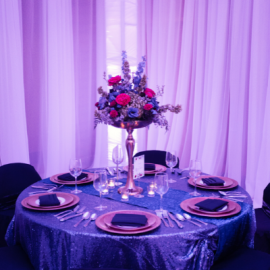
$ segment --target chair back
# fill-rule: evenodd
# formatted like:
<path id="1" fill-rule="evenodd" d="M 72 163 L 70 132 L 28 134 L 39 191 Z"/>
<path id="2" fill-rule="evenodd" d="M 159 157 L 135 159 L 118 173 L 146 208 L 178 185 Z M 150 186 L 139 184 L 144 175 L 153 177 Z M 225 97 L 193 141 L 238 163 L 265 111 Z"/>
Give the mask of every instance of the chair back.
<path id="1" fill-rule="evenodd" d="M 168 167 L 166 163 L 166 151 L 154 150 L 146 150 L 148 151 L 144 151 L 136 153 L 133 158 L 142 155 L 146 156 L 145 157 L 145 163 L 151 163 L 158 164 Z M 179 157 L 176 166 L 173 167 L 175 168 L 179 168 Z"/>
<path id="2" fill-rule="evenodd" d="M 11 164 L 6 164 L 0 167 L 0 199 L 6 196 L 13 195 L 17 194 L 18 195 L 27 187 L 32 184 L 42 179 L 41 178 L 40 176 L 32 165 L 23 163 L 9 163 Z"/>

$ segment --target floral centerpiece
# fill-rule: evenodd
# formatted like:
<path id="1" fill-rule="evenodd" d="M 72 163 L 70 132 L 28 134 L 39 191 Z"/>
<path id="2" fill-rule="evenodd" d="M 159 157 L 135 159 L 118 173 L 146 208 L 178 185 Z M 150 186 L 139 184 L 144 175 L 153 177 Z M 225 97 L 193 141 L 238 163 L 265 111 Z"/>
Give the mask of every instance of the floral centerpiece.
<path id="1" fill-rule="evenodd" d="M 111 88 L 109 92 L 104 91 L 101 86 L 98 88 L 98 92 L 101 96 L 99 100 L 95 105 L 97 108 L 95 112 L 95 127 L 100 123 L 108 124 L 111 125 L 116 122 L 127 122 L 137 120 L 146 121 L 150 121 L 168 130 L 168 122 L 163 114 L 169 110 L 170 111 L 177 114 L 182 110 L 181 105 L 162 105 L 161 107 L 157 99 L 158 97 L 163 95 L 164 91 L 164 85 L 160 89 L 158 86 L 156 93 L 147 86 L 147 78 L 145 74 L 143 74 L 146 60 L 146 58 L 142 56 L 142 61 L 138 65 L 136 73 L 131 75 L 129 63 L 127 60 L 127 55 L 124 50 L 122 53 L 122 68 L 123 78 L 119 75 L 112 77 L 110 76 L 107 81 L 104 73 L 104 78 L 108 83 Z"/>

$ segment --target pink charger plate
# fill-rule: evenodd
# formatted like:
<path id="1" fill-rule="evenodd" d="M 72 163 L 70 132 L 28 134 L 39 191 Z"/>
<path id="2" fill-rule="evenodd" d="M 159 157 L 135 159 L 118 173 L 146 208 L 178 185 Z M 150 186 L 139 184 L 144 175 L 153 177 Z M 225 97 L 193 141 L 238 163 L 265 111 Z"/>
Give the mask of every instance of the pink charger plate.
<path id="1" fill-rule="evenodd" d="M 228 183 L 227 185 L 223 186 L 210 186 L 199 184 L 198 183 L 201 179 L 201 178 L 212 177 L 207 175 L 208 176 L 201 176 L 201 177 L 197 179 L 197 183 L 196 186 L 199 188 L 203 189 L 218 190 L 224 190 L 233 188 L 238 186 L 238 182 L 235 180 L 230 178 L 218 176 L 211 176 L 214 177 L 218 177 L 227 183 Z M 193 186 L 195 186 L 194 179 L 195 178 L 189 178 L 188 181 L 189 184 Z"/>
<path id="2" fill-rule="evenodd" d="M 184 201 L 180 203 L 180 207 L 187 212 L 188 212 L 195 215 L 209 217 L 215 217 L 213 218 L 222 217 L 226 217 L 231 216 L 237 214 L 241 211 L 241 207 L 238 203 L 228 200 L 221 198 L 217 198 L 220 200 L 228 202 L 228 207 L 230 210 L 231 211 L 217 212 L 208 212 L 206 213 L 201 211 L 195 210 L 194 211 L 195 204 L 206 199 L 213 199 L 213 197 L 194 197 L 196 198 L 191 198 Z"/>
<path id="3" fill-rule="evenodd" d="M 79 203 L 80 200 L 79 197 L 73 194 L 69 194 L 73 197 L 73 201 L 69 204 L 64 205 L 47 207 L 34 207 L 30 205 L 27 203 L 30 197 L 32 197 L 33 196 L 27 197 L 21 201 L 22 206 L 28 209 L 39 211 L 54 211 L 63 209 L 71 207 Z"/>
<path id="4" fill-rule="evenodd" d="M 64 173 L 61 173 L 54 175 L 50 177 L 50 181 L 58 184 L 73 185 L 75 185 L 75 181 L 66 181 L 59 179 L 58 178 L 59 175 L 66 174 Z M 94 181 L 95 177 L 94 173 L 84 172 L 84 173 L 88 174 L 88 177 L 87 178 L 82 180 L 78 180 L 77 182 L 78 186 L 80 184 L 86 184 Z"/>
<path id="5" fill-rule="evenodd" d="M 161 219 L 155 215 L 151 213 L 143 211 L 135 210 L 120 210 L 118 211 L 117 211 L 106 213 L 101 216 L 97 218 L 95 222 L 97 227 L 105 231 L 117 234 L 124 234 L 122 235 L 129 234 L 138 234 L 143 233 L 154 230 L 155 229 L 160 226 L 161 222 Z M 111 222 L 112 219 L 115 214 L 138 214 L 147 216 L 148 222 L 152 224 L 151 226 L 142 227 L 138 228 L 134 228 L 126 230 L 121 228 L 114 228 L 109 225 L 110 224 L 106 225 L 106 222 L 112 223 Z M 106 217 L 108 216 L 109 218 Z"/>
<path id="6" fill-rule="evenodd" d="M 29 197 L 28 198 L 27 204 L 33 207 L 42 208 L 50 208 L 55 207 L 64 206 L 71 203 L 74 199 L 74 197 L 69 193 L 57 192 L 55 193 L 58 198 L 63 198 L 61 199 L 65 201 L 62 204 L 60 199 L 60 205 L 58 206 L 40 206 L 37 202 L 40 196 L 51 194 L 53 194 L 54 193 L 42 194 L 36 194 Z"/>
<path id="7" fill-rule="evenodd" d="M 164 166 L 159 164 L 155 164 L 155 170 L 149 171 L 145 171 L 145 174 L 154 174 L 159 172 L 163 172 L 167 170 L 167 167 Z M 123 169 L 123 170 L 127 172 L 128 170 L 128 166 L 124 166 Z M 148 164 L 154 164 L 152 163 L 145 163 Z"/>

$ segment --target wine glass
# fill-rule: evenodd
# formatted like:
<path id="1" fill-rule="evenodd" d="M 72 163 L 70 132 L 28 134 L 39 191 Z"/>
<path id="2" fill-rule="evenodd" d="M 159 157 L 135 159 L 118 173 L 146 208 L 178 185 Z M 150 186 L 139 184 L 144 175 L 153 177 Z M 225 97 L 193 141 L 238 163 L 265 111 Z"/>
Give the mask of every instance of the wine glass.
<path id="1" fill-rule="evenodd" d="M 176 151 L 172 150 L 174 151 L 170 151 L 166 152 L 166 165 L 171 168 L 170 169 L 171 174 L 172 176 L 172 169 L 177 163 L 178 159 L 176 153 Z M 169 183 L 173 183 L 177 181 L 176 180 L 170 179 L 168 181 Z"/>
<path id="2" fill-rule="evenodd" d="M 107 208 L 107 206 L 103 206 L 102 203 L 102 198 L 101 196 L 103 191 L 107 189 L 108 182 L 107 181 L 107 172 L 104 170 L 98 170 L 100 171 L 95 171 L 95 179 L 93 183 L 94 188 L 100 193 L 100 205 L 94 208 L 100 211 L 102 211 Z"/>
<path id="3" fill-rule="evenodd" d="M 81 175 L 82 171 L 82 164 L 81 159 L 71 159 L 69 165 L 69 169 L 70 173 L 75 179 L 75 190 L 72 190 L 71 193 L 77 194 L 82 192 L 82 191 L 77 189 L 77 177 Z"/>
<path id="4" fill-rule="evenodd" d="M 194 183 L 195 187 L 194 191 L 190 193 L 190 195 L 195 196 L 200 196 L 201 194 L 197 192 L 196 183 L 198 177 L 200 176 L 201 172 L 201 164 L 200 160 L 190 160 L 189 171 L 189 175 L 194 178 Z"/>
<path id="5" fill-rule="evenodd" d="M 157 192 L 160 196 L 160 212 L 163 212 L 162 203 L 162 199 L 164 194 L 169 190 L 168 175 L 167 173 L 162 172 L 160 173 L 156 173 L 155 176 L 155 184 L 154 188 L 155 192 Z"/>
<path id="6" fill-rule="evenodd" d="M 116 186 L 122 185 L 122 183 L 118 181 L 119 179 L 119 174 L 118 165 L 123 162 L 124 158 L 122 147 L 121 145 L 117 145 L 117 146 L 113 148 L 112 157 L 113 161 L 117 166 L 117 175 L 115 183 L 115 187 Z"/>

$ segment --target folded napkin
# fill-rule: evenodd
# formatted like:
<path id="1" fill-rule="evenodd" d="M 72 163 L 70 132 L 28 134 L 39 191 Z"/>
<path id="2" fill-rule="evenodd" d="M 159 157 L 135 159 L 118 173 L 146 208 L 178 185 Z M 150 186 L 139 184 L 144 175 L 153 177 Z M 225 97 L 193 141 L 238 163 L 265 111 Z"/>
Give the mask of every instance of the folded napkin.
<path id="1" fill-rule="evenodd" d="M 147 222 L 147 219 L 145 215 L 131 214 L 115 214 L 111 222 L 114 225 L 123 226 L 127 226 L 138 227 L 145 226 Z"/>
<path id="2" fill-rule="evenodd" d="M 208 211 L 216 212 L 217 211 L 221 209 L 226 205 L 229 203 L 227 202 L 222 200 L 216 199 L 207 199 L 205 200 L 200 202 L 194 205 L 196 206 L 203 210 Z"/>
<path id="3" fill-rule="evenodd" d="M 155 170 L 155 164 L 146 164 L 144 165 L 145 171 L 151 171 Z"/>
<path id="4" fill-rule="evenodd" d="M 206 185 L 211 186 L 224 186 L 222 185 L 226 182 L 221 179 L 217 177 L 210 177 L 208 178 L 202 178 L 202 180 Z"/>
<path id="5" fill-rule="evenodd" d="M 67 174 L 59 175 L 57 178 L 61 180 L 68 181 L 75 181 L 75 178 L 69 173 L 65 173 Z M 83 179 L 84 178 L 88 177 L 88 174 L 84 173 L 81 173 L 81 175 L 77 177 L 77 181 L 79 181 Z"/>
<path id="6" fill-rule="evenodd" d="M 57 197 L 56 194 L 49 194 L 47 195 L 39 196 L 40 206 L 55 206 L 60 205 L 60 202 Z"/>

